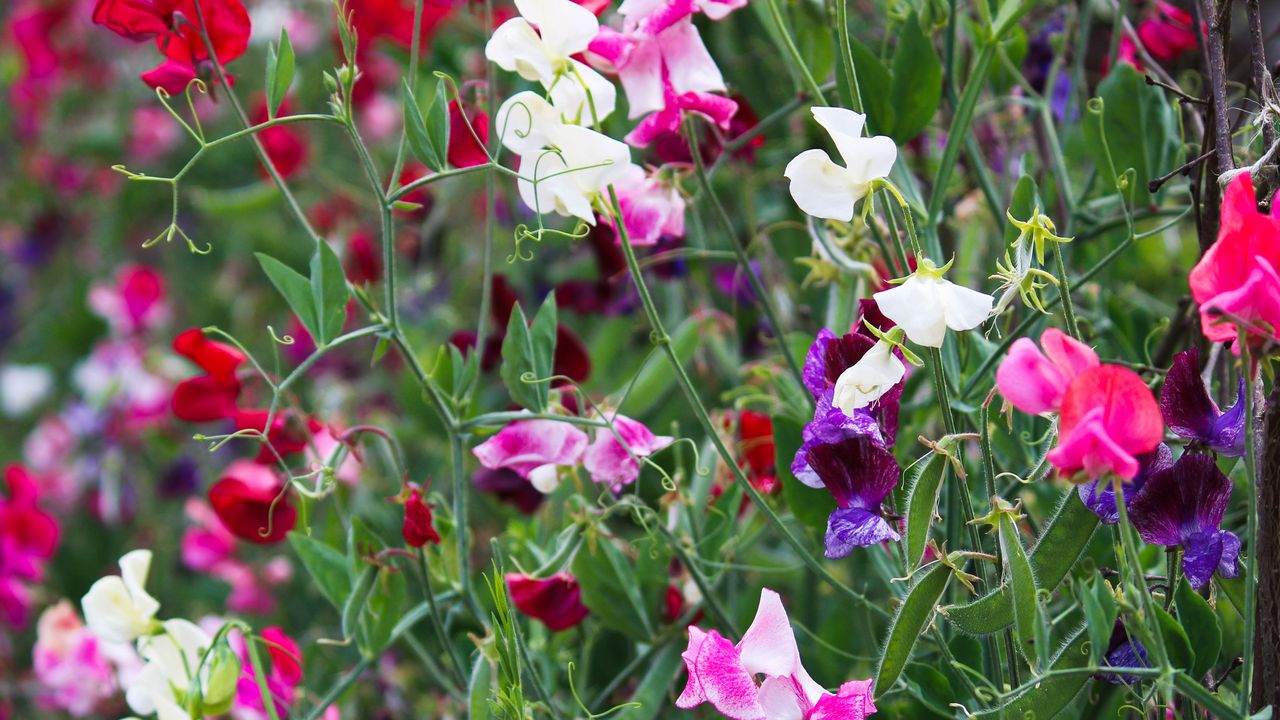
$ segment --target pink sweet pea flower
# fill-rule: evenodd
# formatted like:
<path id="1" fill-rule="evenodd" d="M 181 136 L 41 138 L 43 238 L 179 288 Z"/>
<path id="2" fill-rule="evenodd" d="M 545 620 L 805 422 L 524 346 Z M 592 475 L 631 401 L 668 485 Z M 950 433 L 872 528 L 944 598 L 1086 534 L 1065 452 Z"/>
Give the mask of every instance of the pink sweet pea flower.
<path id="1" fill-rule="evenodd" d="M 1163 423 L 1158 406 L 1150 390 L 1137 374 L 1125 367 L 1105 365 L 1088 371 L 1072 380 L 1062 400 L 1059 418 L 1059 445 L 1046 456 L 1063 477 L 1071 478 L 1082 471 L 1088 479 L 1095 479 L 1109 471 L 1129 481 L 1138 474 L 1140 464 L 1136 456 L 1153 451 L 1163 437 Z"/>
<path id="2" fill-rule="evenodd" d="M 37 625 L 37 638 L 33 651 L 33 667 L 37 688 L 36 700 L 41 708 L 52 711 L 63 711 L 76 718 L 93 716 L 105 701 L 116 693 L 115 670 L 110 660 L 100 649 L 100 642 L 85 626 L 73 605 L 65 599 L 42 612 Z"/>
<path id="3" fill-rule="evenodd" d="M 493 437 L 472 450 L 483 466 L 491 470 L 508 469 L 515 472 L 545 493 L 555 488 L 555 470 L 557 466 L 573 466 L 579 462 L 588 443 L 587 433 L 570 424 L 554 420 L 521 420 L 508 425 Z"/>
<path id="4" fill-rule="evenodd" d="M 996 372 L 996 384 L 1002 395 L 1015 407 L 1028 414 L 1040 414 L 1058 409 L 1069 384 L 1076 376 L 1099 366 L 1098 356 L 1090 347 L 1072 338 L 1055 328 L 1049 328 L 1042 333 L 1039 349 L 1029 338 L 1021 338 L 1014 342 Z"/>
<path id="5" fill-rule="evenodd" d="M 756 617 L 737 646 L 713 630 L 705 632 L 695 626 L 689 626 L 689 644 L 682 656 L 688 672 L 687 684 L 675 704 L 687 710 L 707 701 L 722 714 L 734 720 L 862 720 L 877 711 L 871 696 L 873 682 L 869 680 L 845 682 L 834 696 L 814 681 L 803 667 L 788 616 L 777 593 L 767 588 L 762 589 Z M 764 681 L 757 686 L 756 675 L 764 675 Z"/>
<path id="6" fill-rule="evenodd" d="M 639 23 L 646 32 L 657 33 L 701 10 L 711 20 L 720 20 L 733 11 L 746 5 L 748 0 L 625 0 L 619 8 L 619 13 Z"/>
<path id="7" fill-rule="evenodd" d="M 1193 297 L 1200 307 L 1202 331 L 1209 340 L 1219 342 L 1236 340 L 1237 331 L 1233 319 L 1250 323 L 1248 334 L 1252 343 L 1280 342 L 1280 277 L 1276 274 L 1280 265 L 1280 206 L 1274 206 L 1271 216 L 1258 212 L 1252 179 L 1248 173 L 1241 173 L 1228 185 L 1223 198 L 1219 236 L 1190 273 L 1189 284 Z"/>
<path id="8" fill-rule="evenodd" d="M 609 485 L 616 491 L 636 480 L 640 470 L 638 461 L 669 446 L 675 439 L 669 436 L 656 436 L 643 424 L 619 414 L 612 414 L 610 418 L 614 428 L 596 428 L 594 439 L 583 455 L 584 466 L 594 482 Z"/>
<path id="9" fill-rule="evenodd" d="M 1163 63 L 1174 62 L 1184 54 L 1197 48 L 1197 40 L 1194 19 L 1190 13 L 1164 0 L 1155 0 L 1152 12 L 1138 24 L 1137 33 L 1143 44 L 1153 58 Z M 1201 22 L 1201 33 L 1205 32 L 1205 25 Z"/>
<path id="10" fill-rule="evenodd" d="M 266 674 L 266 686 L 272 697 L 277 715 L 282 718 L 288 715 L 289 707 L 293 702 L 303 675 L 302 666 L 303 657 L 297 643 L 276 625 L 266 628 L 260 633 L 270 660 L 270 667 Z M 242 670 L 237 685 L 236 696 L 230 713 L 233 720 L 267 720 L 271 717 L 266 708 L 259 686 L 257 678 L 242 635 L 235 633 L 230 636 L 232 644 L 239 656 Z"/>
<path id="11" fill-rule="evenodd" d="M 656 173 L 646 174 L 640 166 L 633 164 L 628 166 L 623 176 L 616 184 L 619 204 L 631 244 L 635 246 L 654 246 L 663 237 L 682 238 L 685 233 L 684 218 L 686 203 L 678 188 L 659 179 Z M 606 224 L 613 225 L 611 218 L 605 218 Z"/>
<path id="12" fill-rule="evenodd" d="M 117 270 L 114 283 L 95 283 L 89 291 L 88 302 L 90 309 L 106 321 L 114 334 L 127 336 L 145 332 L 164 322 L 168 316 L 165 281 L 162 275 L 153 268 L 142 265 L 126 265 Z"/>
<path id="13" fill-rule="evenodd" d="M 59 546 L 60 526 L 54 517 L 43 510 L 39 505 L 40 493 L 36 478 L 21 465 L 10 465 L 4 469 L 4 492 L 0 497 L 0 622 L 12 628 L 22 628 L 26 623 L 34 601 L 29 583 L 38 581 L 43 577 L 46 561 L 53 556 Z"/>

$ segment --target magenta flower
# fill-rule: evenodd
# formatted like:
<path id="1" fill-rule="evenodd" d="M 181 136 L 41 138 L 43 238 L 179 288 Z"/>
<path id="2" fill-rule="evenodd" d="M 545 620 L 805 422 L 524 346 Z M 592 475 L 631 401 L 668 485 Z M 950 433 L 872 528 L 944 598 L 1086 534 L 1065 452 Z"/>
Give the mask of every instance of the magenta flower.
<path id="1" fill-rule="evenodd" d="M 1252 341 L 1280 341 L 1280 278 L 1277 274 L 1280 258 L 1280 205 L 1274 206 L 1271 216 L 1258 212 L 1252 179 L 1248 173 L 1242 173 L 1230 183 L 1223 198 L 1219 236 L 1190 273 L 1189 284 L 1193 297 L 1200 307 L 1201 327 L 1205 337 L 1214 342 L 1233 341 L 1237 335 L 1235 322 L 1249 323 L 1248 335 Z"/>
<path id="2" fill-rule="evenodd" d="M 1056 328 L 1047 328 L 1042 335 L 1039 349 L 1029 338 L 1020 338 L 1013 343 L 997 370 L 996 383 L 1000 392 L 1013 406 L 1026 413 L 1034 415 L 1057 410 L 1061 404 L 1069 383 L 1080 374 L 1099 366 L 1099 360 L 1092 348 L 1070 337 Z"/>
<path id="3" fill-rule="evenodd" d="M 705 632 L 695 626 L 689 626 L 689 644 L 682 656 L 688 672 L 687 684 L 676 702 L 677 707 L 688 710 L 707 701 L 723 715 L 734 720 L 862 720 L 877 711 L 871 696 L 873 680 L 844 682 L 837 694 L 829 693 L 812 679 L 803 666 L 788 616 L 777 593 L 765 587 L 761 592 L 757 614 L 741 641 L 736 646 L 713 629 Z M 764 675 L 763 681 L 757 685 L 756 675 Z"/>
<path id="4" fill-rule="evenodd" d="M 1208 583 L 1216 570 L 1222 577 L 1230 578 L 1238 576 L 1237 561 L 1242 541 L 1233 533 L 1219 528 L 1232 491 L 1231 481 L 1218 468 L 1212 456 L 1185 452 L 1173 466 L 1153 474 L 1134 498 L 1129 508 L 1133 524 L 1145 542 L 1158 545 L 1183 547 L 1183 571 L 1193 587 L 1199 588 Z"/>
<path id="5" fill-rule="evenodd" d="M 1165 378 L 1160 397 L 1160 409 L 1165 422 L 1173 432 L 1182 437 L 1202 443 L 1222 455 L 1229 457 L 1241 457 L 1245 452 L 1244 379 L 1240 378 L 1235 404 L 1225 412 L 1221 411 L 1210 397 L 1204 382 L 1198 371 L 1198 352 L 1194 348 L 1178 354 Z"/>
<path id="6" fill-rule="evenodd" d="M 592 442 L 583 455 L 583 464 L 594 482 L 610 485 L 615 492 L 637 480 L 640 470 L 639 461 L 669 446 L 675 439 L 669 436 L 656 436 L 643 424 L 619 414 L 613 414 L 609 418 L 614 428 L 597 428 Z"/>
<path id="7" fill-rule="evenodd" d="M 10 628 L 20 629 L 25 626 L 34 602 L 30 583 L 39 581 L 43 576 L 46 562 L 54 555 L 59 544 L 60 526 L 55 518 L 42 510 L 39 504 L 39 490 L 36 479 L 23 466 L 11 465 L 4 469 L 5 494 L 0 497 L 0 620 Z"/>
<path id="8" fill-rule="evenodd" d="M 588 444 L 587 434 L 575 426 L 555 420 L 521 420 L 508 425 L 491 438 L 475 448 L 473 452 L 483 466 L 491 470 L 509 469 L 533 483 L 535 487 L 544 493 L 554 489 L 556 466 L 576 466 Z"/>
<path id="9" fill-rule="evenodd" d="M 89 632 L 72 604 L 64 599 L 46 609 L 40 616 L 37 625 L 37 638 L 33 651 L 33 667 L 37 689 L 37 702 L 41 708 L 52 711 L 63 711 L 74 717 L 88 717 L 98 713 L 105 702 L 117 692 L 116 673 L 110 658 L 105 654 L 98 638 Z"/>
<path id="10" fill-rule="evenodd" d="M 126 265 L 118 270 L 113 283 L 96 283 L 89 289 L 88 302 L 91 310 L 106 321 L 114 334 L 122 336 L 134 335 L 148 331 L 167 320 L 169 312 L 166 300 L 166 288 L 163 276 L 153 268 L 141 265 Z M 166 115 L 165 120 L 172 122 Z"/>
<path id="11" fill-rule="evenodd" d="M 1135 456 L 1152 451 L 1163 437 L 1163 425 L 1158 408 L 1150 390 L 1136 373 L 1124 367 L 1106 365 L 1093 369 L 1075 378 L 1068 387 L 1059 412 L 1059 445 L 1046 456 L 1065 478 L 1083 471 L 1089 479 L 1099 478 L 1104 472 L 1112 472 L 1130 481 L 1138 474 L 1139 464 Z"/>

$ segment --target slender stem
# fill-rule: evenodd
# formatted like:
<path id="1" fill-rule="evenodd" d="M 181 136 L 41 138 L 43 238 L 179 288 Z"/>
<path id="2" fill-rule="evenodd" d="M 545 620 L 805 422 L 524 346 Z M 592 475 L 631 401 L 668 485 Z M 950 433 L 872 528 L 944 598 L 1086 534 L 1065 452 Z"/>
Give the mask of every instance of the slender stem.
<path id="1" fill-rule="evenodd" d="M 330 687 L 328 691 L 324 694 L 304 717 L 304 720 L 318 720 L 325 712 L 359 677 L 377 658 L 362 655 L 355 666 Z"/>
<path id="2" fill-rule="evenodd" d="M 1259 0 L 1247 0 L 1246 4 L 1249 29 L 1252 60 L 1252 77 L 1260 102 L 1266 102 L 1274 87 L 1267 87 L 1271 80 L 1267 65 L 1265 40 L 1263 34 L 1261 13 Z M 1263 146 L 1269 149 L 1275 142 L 1276 138 L 1274 122 L 1270 115 L 1264 114 L 1262 132 Z"/>
<path id="3" fill-rule="evenodd" d="M 1217 161 L 1215 177 L 1226 171 L 1234 168 L 1227 90 L 1226 64 L 1224 52 L 1224 35 L 1227 30 L 1226 24 L 1220 21 L 1217 9 L 1228 0 L 1197 0 L 1201 12 L 1201 16 L 1209 26 L 1205 44 L 1206 63 L 1208 68 L 1208 76 L 1214 123 L 1213 131 Z"/>
<path id="4" fill-rule="evenodd" d="M 1256 409 L 1255 405 L 1257 376 L 1248 342 L 1247 331 L 1242 328 L 1238 335 L 1237 344 L 1241 349 L 1242 371 L 1246 376 L 1245 409 L 1245 434 L 1246 442 L 1245 463 L 1247 478 L 1247 543 L 1248 551 L 1245 572 L 1245 603 L 1242 659 L 1243 663 L 1239 699 L 1239 709 L 1242 715 L 1247 715 L 1252 695 L 1255 634 L 1257 607 L 1257 560 L 1258 550 L 1257 535 L 1258 519 L 1257 496 L 1258 487 L 1257 464 Z"/>
<path id="5" fill-rule="evenodd" d="M 416 98 L 418 87 L 418 69 L 421 41 L 421 31 L 425 0 L 415 0 L 414 7 L 413 26 L 411 39 L 408 75 Z M 397 152 L 390 178 L 387 192 L 389 192 L 398 180 L 406 157 L 407 141 L 407 131 L 402 128 L 398 145 Z"/>
<path id="6" fill-rule="evenodd" d="M 1062 305 L 1064 320 L 1068 333 L 1076 340 L 1081 340 L 1081 335 L 1075 315 L 1073 303 L 1071 296 L 1070 280 L 1065 266 L 1064 255 L 1064 243 L 1056 243 L 1055 252 L 1057 271 L 1060 287 L 1059 291 Z"/>
<path id="7" fill-rule="evenodd" d="M 618 221 L 616 225 L 626 261 L 652 331 L 652 341 L 661 348 L 670 365 L 679 385 L 701 426 L 721 458 L 757 508 L 798 554 L 803 562 L 828 584 L 854 600 L 864 603 L 874 612 L 888 618 L 888 612 L 873 603 L 865 596 L 834 577 L 806 548 L 804 542 L 791 531 L 750 481 L 734 456 L 724 442 L 697 393 L 696 389 L 671 345 L 671 339 L 665 328 L 639 267 L 636 256 L 624 223 Z M 621 216 L 616 191 L 611 185 L 608 190 L 612 210 L 617 217 Z"/>
<path id="8" fill-rule="evenodd" d="M 259 694 L 270 720 L 280 720 L 279 714 L 276 707 L 276 699 L 269 687 L 266 674 L 257 646 L 258 639 L 245 633 L 244 638 L 245 645 L 250 658 L 250 662 L 253 669 Z"/>
<path id="9" fill-rule="evenodd" d="M 776 26 L 784 47 L 813 97 L 822 105 L 828 104 L 824 94 L 804 60 L 793 38 L 782 14 L 778 0 L 767 0 L 770 12 Z"/>
<path id="10" fill-rule="evenodd" d="M 455 427 L 450 433 L 451 456 L 453 489 L 452 487 L 457 560 L 459 571 L 459 580 L 463 597 L 476 617 L 483 619 L 484 615 L 475 598 L 471 581 L 471 574 L 469 508 L 469 489 L 464 467 L 464 446 L 462 434 Z"/>
<path id="11" fill-rule="evenodd" d="M 456 683 L 462 688 L 466 688 L 467 681 L 465 668 L 457 654 L 456 649 L 450 640 L 436 601 L 431 574 L 427 559 L 425 547 L 419 549 L 418 553 L 423 580 L 423 586 L 425 598 L 430 610 L 430 618 L 437 638 L 445 650 L 453 671 Z"/>
<path id="12" fill-rule="evenodd" d="M 975 110 L 978 98 L 986 82 L 988 70 L 995 56 L 996 44 L 994 40 L 988 40 L 979 53 L 967 84 L 959 102 L 947 136 L 952 139 L 945 147 L 934 181 L 926 219 L 929 226 L 934 226 L 938 223 L 950 178 L 964 143 L 958 139 L 966 136 Z M 940 249 L 935 247 L 931 251 Z"/>
<path id="13" fill-rule="evenodd" d="M 711 184 L 702 160 L 694 121 L 691 116 L 686 122 L 684 130 L 694 165 L 695 171 L 702 193 L 709 201 L 713 211 L 727 237 L 739 265 L 746 276 L 781 351 L 787 366 L 800 387 L 804 386 L 803 373 L 786 340 L 786 336 L 770 295 L 753 267 L 742 242 L 735 231 L 732 221 Z"/>

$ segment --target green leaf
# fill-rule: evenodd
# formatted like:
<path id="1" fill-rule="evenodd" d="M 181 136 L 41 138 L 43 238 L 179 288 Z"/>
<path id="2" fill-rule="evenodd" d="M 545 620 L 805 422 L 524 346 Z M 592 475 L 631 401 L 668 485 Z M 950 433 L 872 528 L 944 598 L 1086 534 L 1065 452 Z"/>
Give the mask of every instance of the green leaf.
<path id="1" fill-rule="evenodd" d="M 1085 507 L 1074 489 L 1067 489 L 1056 513 L 1029 554 L 1030 565 L 1039 587 L 1052 592 L 1075 564 L 1091 538 L 1099 523 L 1098 517 Z M 971 635 L 983 635 L 997 632 L 1013 624 L 1012 597 L 1007 585 L 1002 586 L 973 602 L 942 607 L 941 611 L 956 628 Z"/>
<path id="2" fill-rule="evenodd" d="M 858 78 L 860 98 L 862 102 L 863 111 L 867 115 L 866 130 L 868 134 L 891 134 L 895 126 L 896 112 L 894 99 L 891 93 L 892 80 L 888 70 L 878 57 L 856 39 L 850 38 L 850 48 Z"/>
<path id="3" fill-rule="evenodd" d="M 284 298 L 294 313 L 317 342 L 322 334 L 311 284 L 307 278 L 269 255 L 261 253 L 255 253 L 262 268 L 276 288 Z"/>
<path id="4" fill-rule="evenodd" d="M 945 674 L 932 665 L 919 662 L 910 662 L 903 673 L 909 687 L 915 695 L 935 712 L 944 715 L 950 715 L 948 705 L 955 700 L 955 695 L 950 682 Z"/>
<path id="5" fill-rule="evenodd" d="M 402 84 L 403 121 L 407 140 L 411 150 L 415 157 L 426 166 L 438 172 L 444 167 L 444 155 L 439 152 L 433 142 L 407 77 Z"/>
<path id="6" fill-rule="evenodd" d="M 1077 585 L 1079 598 L 1086 620 L 1092 660 L 1095 664 L 1101 664 L 1105 656 L 1118 612 L 1118 608 L 1107 584 L 1100 578 L 1096 578 L 1091 587 L 1083 584 Z"/>
<path id="7" fill-rule="evenodd" d="M 432 167 L 439 172 L 446 170 L 449 140 L 448 101 L 446 84 L 442 78 L 437 81 L 432 103 L 427 111 L 425 128 L 430 142 L 438 157 L 440 164 Z"/>
<path id="8" fill-rule="evenodd" d="M 1015 636 L 1024 655 L 1034 668 L 1039 666 L 1039 658 L 1035 640 L 1038 617 L 1037 585 L 1030 561 L 1022 545 L 1017 528 L 1010 513 L 1001 513 L 998 522 L 998 536 L 1003 562 L 1003 582 L 1011 591 Z"/>
<path id="9" fill-rule="evenodd" d="M 1172 170 L 1177 164 L 1175 159 L 1179 149 L 1177 116 L 1163 90 L 1146 84 L 1138 71 L 1126 63 L 1118 63 L 1098 87 L 1098 95 L 1104 105 L 1101 118 L 1091 110 L 1083 122 L 1086 147 L 1101 175 L 1104 195 L 1113 193 L 1117 183 L 1131 168 L 1136 175 L 1127 178 L 1128 184 L 1125 193 L 1133 205 L 1140 207 L 1150 205 L 1155 200 L 1148 190 L 1148 182 Z"/>
<path id="10" fill-rule="evenodd" d="M 346 307 L 350 294 L 344 270 L 336 254 L 327 242 L 321 241 L 311 261 L 311 275 L 310 282 L 314 305 L 317 311 L 320 334 L 314 338 L 319 346 L 324 346 L 339 335 L 346 318 Z"/>
<path id="11" fill-rule="evenodd" d="M 370 564 L 365 567 L 357 577 L 351 592 L 345 600 L 342 610 L 342 631 L 344 639 L 352 637 L 362 613 L 366 607 L 373 589 L 378 572 L 378 566 Z"/>
<path id="12" fill-rule="evenodd" d="M 1157 602 L 1152 602 L 1152 607 L 1158 626 L 1163 637 L 1167 655 L 1170 662 L 1174 667 L 1189 671 L 1196 665 L 1196 653 L 1193 649 L 1187 633 L 1179 623 Z"/>
<path id="13" fill-rule="evenodd" d="M 508 324 L 507 333 L 502 346 L 502 362 L 500 373 L 503 380 L 513 401 L 534 412 L 542 412 L 546 406 L 546 384 L 528 382 L 524 379 L 526 375 L 534 379 L 538 378 L 535 362 L 535 353 L 527 319 L 518 301 L 513 308 Z"/>
<path id="14" fill-rule="evenodd" d="M 1174 596 L 1174 601 L 1180 623 L 1186 634 L 1195 653 L 1195 661 L 1190 672 L 1193 677 L 1202 678 L 1213 668 L 1218 658 L 1222 644 L 1222 631 L 1217 614 L 1210 606 L 1207 601 L 1192 589 L 1189 582 L 1185 578 L 1179 584 Z"/>
<path id="15" fill-rule="evenodd" d="M 493 695 L 492 667 L 489 661 L 483 653 L 476 653 L 476 658 L 470 674 L 468 686 L 468 720 L 489 720 L 491 713 L 490 699 Z"/>
<path id="16" fill-rule="evenodd" d="M 802 444 L 802 425 L 785 414 L 772 417 L 775 448 L 775 470 L 782 483 L 782 494 L 787 506 L 799 521 L 821 533 L 825 530 L 830 515 L 837 507 L 831 493 L 823 489 L 815 489 L 801 483 L 791 472 L 791 466 L 795 456 Z"/>
<path id="17" fill-rule="evenodd" d="M 901 145 L 916 137 L 929 123 L 937 111 L 941 100 L 942 88 L 942 65 L 931 40 L 921 27 L 917 13 L 911 12 L 902 28 L 893 59 L 890 93 L 896 112 L 891 137 Z"/>
<path id="18" fill-rule="evenodd" d="M 908 662 L 913 648 L 920 635 L 925 631 L 946 588 L 952 575 L 952 569 L 940 562 L 936 562 L 921 571 L 918 580 L 914 583 L 896 612 L 890 627 L 887 639 L 875 673 L 876 680 L 874 696 L 878 697 L 888 691 L 896 682 Z"/>
<path id="19" fill-rule="evenodd" d="M 268 118 L 274 118 L 293 81 L 295 66 L 295 53 L 286 29 L 282 25 L 277 45 L 269 46 L 266 73 L 266 87 Z"/>
<path id="20" fill-rule="evenodd" d="M 553 373 L 557 334 L 557 306 L 554 292 L 548 294 L 543 304 L 535 316 L 530 328 L 530 341 L 532 350 L 533 372 L 540 381 L 546 381 Z M 548 386 L 544 382 L 539 382 L 545 397 Z"/>
<path id="21" fill-rule="evenodd" d="M 984 720 L 988 718 L 1054 718 L 1075 699 L 1090 680 L 1090 675 L 1082 673 L 1049 676 L 1034 684 L 1025 685 L 1023 690 L 1001 705 L 978 712 L 972 717 Z M 1088 667 L 1090 655 L 1084 652 L 1084 645 L 1088 640 L 1088 635 L 1082 627 L 1072 633 L 1062 649 L 1053 660 L 1052 670 L 1057 671 Z"/>
<path id="22" fill-rule="evenodd" d="M 644 416 L 659 405 L 668 392 L 675 386 L 675 378 L 668 360 L 661 352 L 652 352 L 635 376 L 620 407 L 620 412 L 633 417 Z M 671 334 L 671 348 L 682 364 L 687 366 L 696 351 L 706 340 L 702 334 L 707 322 L 705 317 L 689 316 L 682 321 Z"/>
<path id="23" fill-rule="evenodd" d="M 668 692 L 674 678 L 682 665 L 681 653 L 683 649 L 677 644 L 669 644 L 651 659 L 647 670 L 635 690 L 631 695 L 627 702 L 639 703 L 639 707 L 627 707 L 612 716 L 621 720 L 653 720 L 665 709 L 669 707 Z"/>
<path id="24" fill-rule="evenodd" d="M 346 559 L 340 551 L 325 543 L 297 532 L 290 532 L 287 537 L 303 565 L 323 595 L 338 609 L 343 609 L 346 598 L 351 594 L 351 582 L 348 572 Z"/>
<path id="25" fill-rule="evenodd" d="M 940 441 L 939 445 L 944 452 L 931 452 L 926 461 L 916 465 L 909 480 L 907 503 L 906 533 L 905 537 L 908 569 L 912 570 L 918 567 L 924 556 L 930 528 L 935 517 L 937 503 L 948 465 L 947 447 L 955 441 L 948 437 Z"/>
<path id="26" fill-rule="evenodd" d="M 645 603 L 635 568 L 613 542 L 599 537 L 592 548 L 590 542 L 579 551 L 572 565 L 573 572 L 581 587 L 583 602 L 604 625 L 635 640 L 644 641 L 651 639 L 653 634 L 652 611 Z"/>

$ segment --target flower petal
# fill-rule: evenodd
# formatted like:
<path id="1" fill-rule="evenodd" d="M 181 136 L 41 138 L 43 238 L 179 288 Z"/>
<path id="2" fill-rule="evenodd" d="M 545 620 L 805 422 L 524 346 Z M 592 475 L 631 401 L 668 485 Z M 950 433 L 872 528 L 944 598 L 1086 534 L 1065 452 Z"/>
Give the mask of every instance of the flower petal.
<path id="1" fill-rule="evenodd" d="M 829 517 L 825 540 L 825 553 L 827 558 L 834 559 L 845 557 L 856 547 L 865 547 L 887 541 L 897 541 L 901 537 L 879 514 L 860 508 L 837 508 Z"/>
<path id="2" fill-rule="evenodd" d="M 865 194 L 865 188 L 857 187 L 846 169 L 832 162 L 824 150 L 814 149 L 803 152 L 788 163 L 783 174 L 790 180 L 790 193 L 801 210 L 812 216 L 849 222 L 853 219 L 855 203 Z"/>

